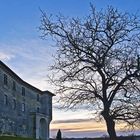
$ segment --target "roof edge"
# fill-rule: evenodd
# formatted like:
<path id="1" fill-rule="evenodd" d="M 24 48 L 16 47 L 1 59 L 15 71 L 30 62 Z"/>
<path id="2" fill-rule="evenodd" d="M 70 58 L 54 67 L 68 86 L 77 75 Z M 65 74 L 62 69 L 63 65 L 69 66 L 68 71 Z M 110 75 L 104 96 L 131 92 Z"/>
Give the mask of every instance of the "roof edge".
<path id="1" fill-rule="evenodd" d="M 11 76 L 13 77 L 20 82 L 22 82 L 20 83 L 27 87 L 35 91 L 36 92 L 41 93 L 39 94 L 43 94 L 47 93 L 51 95 L 51 96 L 55 96 L 56 95 L 47 90 L 45 91 L 43 91 L 39 89 L 28 83 L 22 79 L 14 72 L 5 64 L 0 60 L 0 65 L 3 69 L 4 67 L 10 75 Z"/>
<path id="2" fill-rule="evenodd" d="M 53 96 L 57 96 L 51 92 L 47 90 L 43 91 L 42 91 L 45 95 L 46 93 L 52 95 Z"/>

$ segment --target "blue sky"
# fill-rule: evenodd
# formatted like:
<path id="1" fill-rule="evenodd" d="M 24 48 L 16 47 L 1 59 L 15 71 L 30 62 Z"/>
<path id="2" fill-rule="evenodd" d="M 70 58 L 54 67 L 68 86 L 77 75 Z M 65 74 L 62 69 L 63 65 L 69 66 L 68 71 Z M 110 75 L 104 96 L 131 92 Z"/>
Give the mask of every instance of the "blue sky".
<path id="1" fill-rule="evenodd" d="M 1 0 L 0 3 L 0 59 L 4 62 L 14 71 L 22 78 L 26 81 L 42 90 L 48 89 L 53 92 L 53 88 L 48 83 L 46 80 L 46 75 L 49 74 L 48 69 L 49 65 L 53 64 L 53 59 L 52 57 L 55 53 L 55 49 L 50 46 L 54 43 L 48 39 L 46 40 L 41 40 L 40 37 L 41 33 L 37 30 L 40 25 L 40 21 L 41 13 L 39 9 L 46 11 L 46 13 L 56 15 L 60 13 L 65 16 L 71 16 L 69 17 L 75 16 L 82 17 L 88 15 L 90 8 L 90 2 L 98 9 L 106 8 L 109 4 L 120 10 L 133 13 L 140 12 L 140 0 Z M 52 128 L 54 131 L 50 134 L 55 137 L 55 130 L 64 128 L 67 124 L 67 122 L 71 123 L 71 128 L 64 129 L 64 136 L 66 137 L 71 135 L 77 137 L 91 136 L 96 136 L 99 128 L 91 127 L 89 125 L 90 130 L 84 127 L 84 122 L 89 122 L 90 118 L 92 118 L 90 112 L 81 110 L 76 112 L 69 111 L 65 112 L 61 110 L 54 109 L 54 122 L 56 121 L 57 123 L 52 124 Z M 104 135 L 105 133 L 103 128 L 101 135 Z M 82 128 L 79 128 L 78 125 L 82 125 Z M 93 121 L 92 123 L 97 124 Z M 75 119 L 77 121 L 72 121 Z M 62 124 L 62 119 L 64 121 Z"/>

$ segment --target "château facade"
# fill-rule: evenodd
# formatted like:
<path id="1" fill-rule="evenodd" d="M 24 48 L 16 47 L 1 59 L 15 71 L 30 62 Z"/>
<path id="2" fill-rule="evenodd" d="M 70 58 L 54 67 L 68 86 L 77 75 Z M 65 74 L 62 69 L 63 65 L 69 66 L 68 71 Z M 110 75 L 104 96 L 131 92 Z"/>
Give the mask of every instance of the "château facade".
<path id="1" fill-rule="evenodd" d="M 48 140 L 49 138 L 49 125 L 52 119 L 52 97 L 55 95 L 48 91 L 42 91 L 24 81 L 7 66 L 1 61 L 0 62 L 0 134 L 4 134 L 27 137 L 32 137 L 37 139 Z"/>

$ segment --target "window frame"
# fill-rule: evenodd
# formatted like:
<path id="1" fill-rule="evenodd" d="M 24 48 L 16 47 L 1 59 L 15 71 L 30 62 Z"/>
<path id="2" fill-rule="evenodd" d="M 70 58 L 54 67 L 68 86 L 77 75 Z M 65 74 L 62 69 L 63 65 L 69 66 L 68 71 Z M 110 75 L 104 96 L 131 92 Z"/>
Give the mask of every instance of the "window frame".
<path id="1" fill-rule="evenodd" d="M 22 112 L 25 112 L 25 103 L 22 103 L 22 109 L 21 107 Z"/>
<path id="2" fill-rule="evenodd" d="M 4 105 L 8 105 L 8 97 L 5 93 L 4 98 Z"/>
<path id="3" fill-rule="evenodd" d="M 25 87 L 22 87 L 22 96 L 25 96 Z"/>
<path id="4" fill-rule="evenodd" d="M 16 107 L 16 99 L 13 99 L 13 108 L 15 111 Z"/>
<path id="5" fill-rule="evenodd" d="M 8 78 L 7 74 L 4 73 L 3 78 L 4 85 L 8 85 Z"/>
<path id="6" fill-rule="evenodd" d="M 37 107 L 37 113 L 40 113 L 40 109 L 41 108 Z"/>
<path id="7" fill-rule="evenodd" d="M 15 92 L 16 90 L 16 82 L 14 80 L 12 84 L 12 88 Z"/>
<path id="8" fill-rule="evenodd" d="M 37 101 L 40 101 L 40 97 L 38 93 L 37 96 Z"/>

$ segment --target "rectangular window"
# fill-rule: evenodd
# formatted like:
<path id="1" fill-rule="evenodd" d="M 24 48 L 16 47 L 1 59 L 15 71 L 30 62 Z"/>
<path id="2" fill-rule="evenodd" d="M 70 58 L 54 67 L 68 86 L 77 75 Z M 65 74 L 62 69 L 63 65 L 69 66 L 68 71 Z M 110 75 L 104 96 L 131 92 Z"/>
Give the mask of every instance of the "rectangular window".
<path id="1" fill-rule="evenodd" d="M 13 90 L 16 91 L 16 83 L 17 82 L 13 81 Z"/>
<path id="2" fill-rule="evenodd" d="M 26 88 L 22 87 L 22 96 L 25 96 L 25 89 Z"/>
<path id="3" fill-rule="evenodd" d="M 8 75 L 4 74 L 4 84 L 7 85 L 8 83 L 7 76 Z"/>
<path id="4" fill-rule="evenodd" d="M 39 101 L 39 94 L 37 94 L 37 101 Z"/>
<path id="5" fill-rule="evenodd" d="M 22 103 L 22 112 L 25 112 L 25 103 Z"/>
<path id="6" fill-rule="evenodd" d="M 37 108 L 37 112 L 38 114 L 40 110 L 38 106 Z"/>
<path id="7" fill-rule="evenodd" d="M 7 105 L 8 105 L 8 99 L 7 95 L 4 95 L 4 104 Z"/>
<path id="8" fill-rule="evenodd" d="M 13 99 L 13 108 L 15 111 L 16 107 L 16 101 L 17 100 Z"/>

